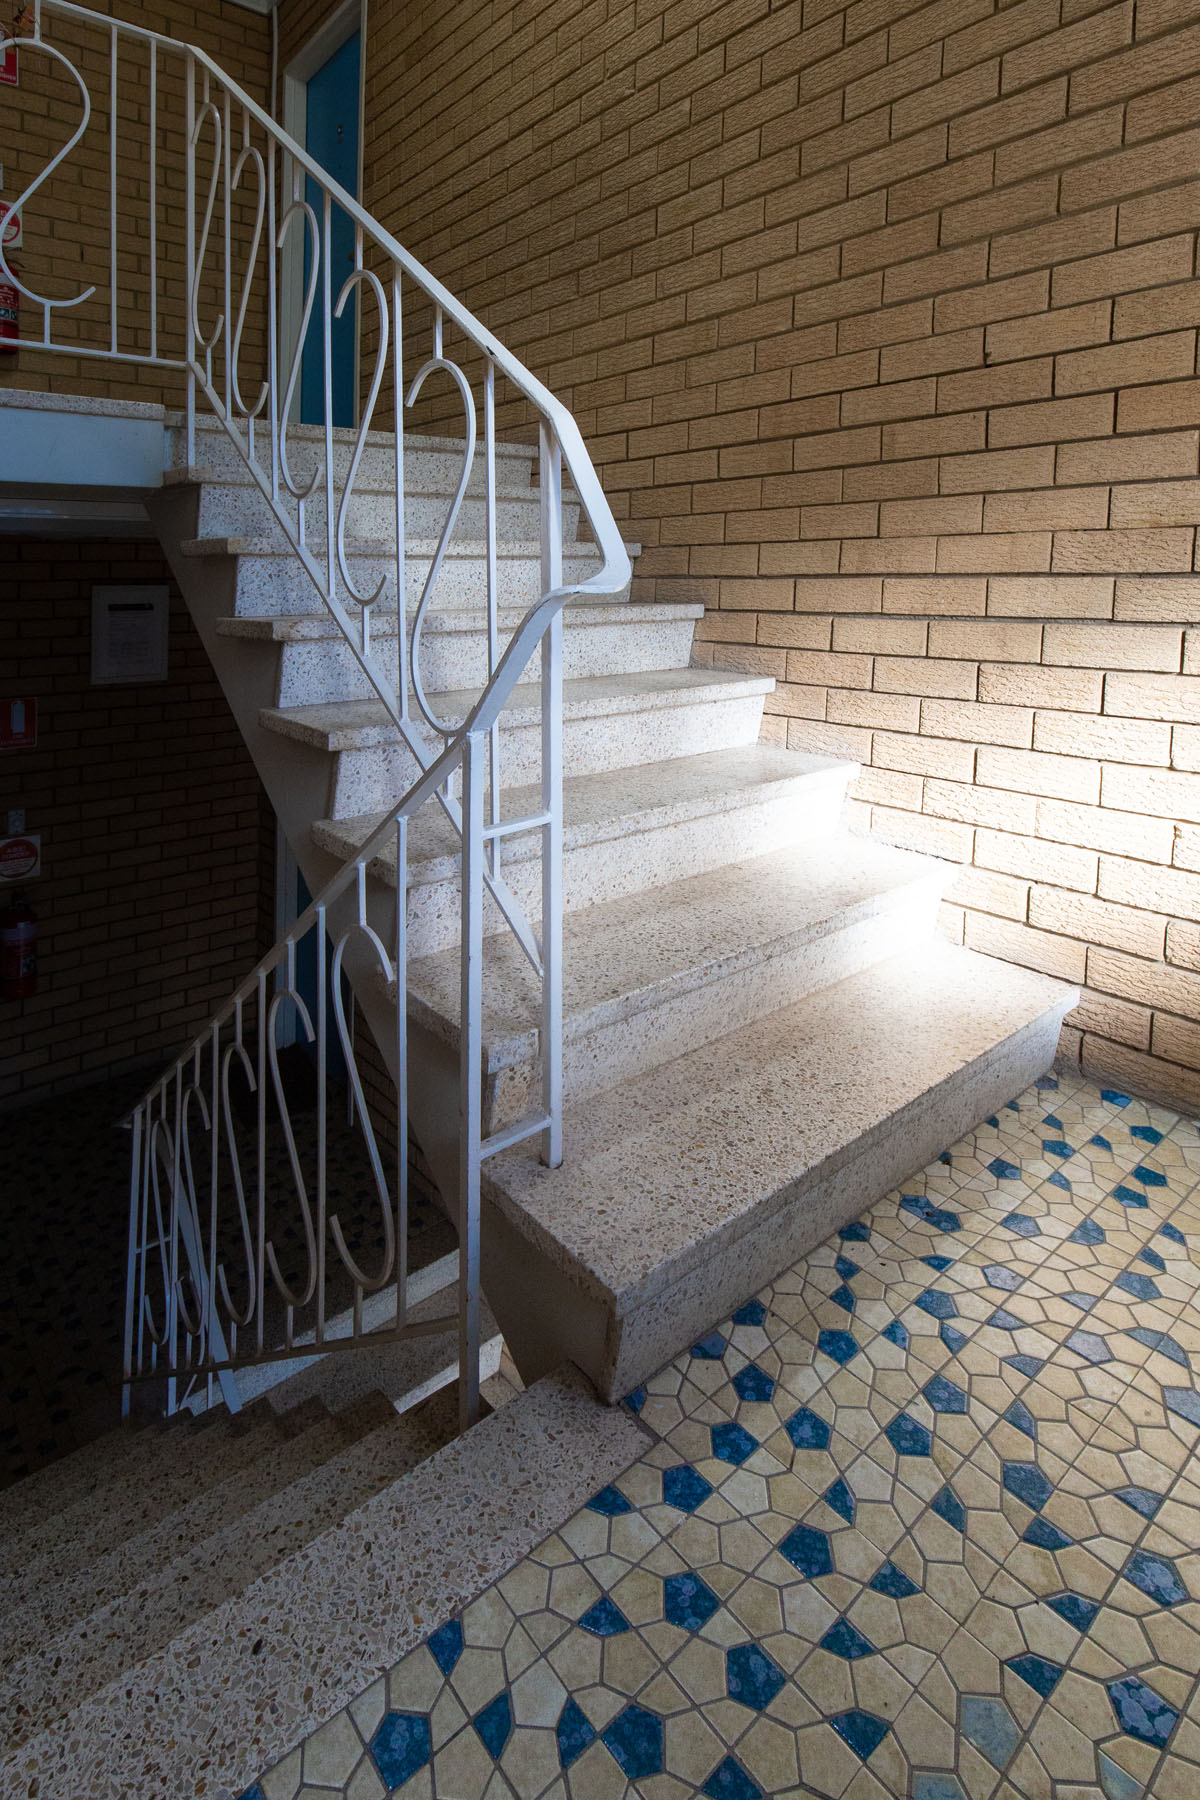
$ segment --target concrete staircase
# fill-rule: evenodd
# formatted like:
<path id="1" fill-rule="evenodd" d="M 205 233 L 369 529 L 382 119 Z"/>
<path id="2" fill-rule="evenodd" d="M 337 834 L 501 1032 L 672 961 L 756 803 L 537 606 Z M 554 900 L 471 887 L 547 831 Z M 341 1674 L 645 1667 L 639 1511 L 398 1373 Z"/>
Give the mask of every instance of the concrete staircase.
<path id="1" fill-rule="evenodd" d="M 1060 1020 L 1075 998 L 1063 985 L 938 942 L 934 924 L 947 866 L 847 835 L 840 812 L 855 765 L 758 744 L 767 679 L 689 665 L 697 605 L 632 603 L 626 596 L 565 611 L 565 1002 L 566 1162 L 552 1173 L 524 1146 L 485 1163 L 484 1286 L 525 1379 L 574 1359 L 610 1401 L 630 1390 L 722 1313 L 1041 1073 L 1052 1061 Z M 357 851 L 415 775 L 415 762 L 293 562 L 262 500 L 216 426 L 199 431 L 199 468 L 182 467 L 182 434 L 172 432 L 170 473 L 152 516 L 312 890 Z M 409 830 L 409 1019 L 413 1126 L 452 1209 L 455 1201 L 459 966 L 457 857 L 441 813 L 428 806 Z M 434 711 L 461 719 L 485 678 L 480 475 L 473 473 L 428 631 Z M 499 1130 L 528 1110 L 537 1061 L 537 1001 L 523 957 L 495 914 L 485 956 L 485 1130 Z M 504 445 L 498 474 L 502 596 L 512 624 L 539 593 L 534 450 Z M 406 440 L 407 603 L 414 605 L 452 492 L 461 448 L 449 439 Z M 363 460 L 351 526 L 357 580 L 375 585 L 387 536 L 392 440 L 375 435 Z M 518 688 L 501 725 L 509 813 L 536 810 L 537 690 Z M 533 835 L 505 841 L 505 877 L 532 915 L 541 903 Z M 569 573 L 584 575 L 597 564 L 568 503 L 564 552 Z M 395 996 L 378 981 L 358 996 L 383 1045 Z M 396 901 L 396 865 L 383 856 L 372 865 L 373 904 L 384 918 Z M 374 651 L 394 658 L 400 621 L 395 610 L 373 616 Z M 299 428 L 296 463 L 321 446 Z"/>

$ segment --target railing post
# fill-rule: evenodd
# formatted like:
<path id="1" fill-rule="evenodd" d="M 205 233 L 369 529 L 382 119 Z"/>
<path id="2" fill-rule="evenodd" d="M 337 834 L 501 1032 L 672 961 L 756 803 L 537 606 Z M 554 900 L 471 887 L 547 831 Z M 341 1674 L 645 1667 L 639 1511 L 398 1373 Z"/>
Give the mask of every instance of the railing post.
<path id="1" fill-rule="evenodd" d="M 185 358 L 187 371 L 186 430 L 186 453 L 188 466 L 196 464 L 196 388 L 195 365 L 194 288 L 196 272 L 195 228 L 195 90 L 196 68 L 194 56 L 189 52 L 185 61 L 185 332 Z"/>
<path id="2" fill-rule="evenodd" d="M 138 1290 L 137 1273 L 139 1224 L 141 1216 L 141 1191 L 143 1112 L 139 1105 L 132 1118 L 129 1217 L 123 1361 L 122 1416 L 128 1418 L 131 1408 L 131 1386 L 134 1369 L 134 1332 L 136 1301 Z"/>
<path id="3" fill-rule="evenodd" d="M 482 1002 L 484 823 L 483 817 L 485 740 L 483 734 L 465 733 L 462 742 L 462 825 L 459 1159 L 459 1374 L 460 1422 L 464 1429 L 475 1422 L 479 1413 L 480 1187 L 482 1131 Z"/>
<path id="4" fill-rule="evenodd" d="M 562 1012 L 563 816 L 563 725 L 562 616 L 560 608 L 554 615 L 541 642 L 541 808 L 546 821 L 542 828 L 542 985 L 541 1030 L 543 1105 L 549 1124 L 542 1136 L 541 1158 L 546 1165 L 556 1169 L 563 1160 L 562 1106 L 563 1090 Z M 562 509 L 560 448 L 547 422 L 540 426 L 539 461 L 543 593 L 562 586 Z"/>

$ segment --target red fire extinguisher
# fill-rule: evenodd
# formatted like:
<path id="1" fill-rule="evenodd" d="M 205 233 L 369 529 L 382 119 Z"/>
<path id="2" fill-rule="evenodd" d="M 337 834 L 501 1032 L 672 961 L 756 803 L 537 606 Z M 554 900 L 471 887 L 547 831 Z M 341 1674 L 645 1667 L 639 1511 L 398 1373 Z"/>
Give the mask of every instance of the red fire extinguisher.
<path id="1" fill-rule="evenodd" d="M 24 892 L 17 892 L 0 915 L 0 998 L 8 1002 L 32 997 L 37 991 L 37 917 Z"/>
<path id="2" fill-rule="evenodd" d="M 19 290 L 13 280 L 0 269 L 0 351 L 17 349 L 20 325 Z M 7 268 L 15 279 L 20 273 L 10 259 Z"/>

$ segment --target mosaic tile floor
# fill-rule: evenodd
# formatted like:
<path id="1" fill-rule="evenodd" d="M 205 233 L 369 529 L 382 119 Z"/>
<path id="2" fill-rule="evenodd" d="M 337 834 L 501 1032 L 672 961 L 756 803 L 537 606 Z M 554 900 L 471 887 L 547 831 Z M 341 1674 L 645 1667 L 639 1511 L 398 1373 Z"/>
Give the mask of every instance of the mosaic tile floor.
<path id="1" fill-rule="evenodd" d="M 1200 1793 L 1200 1325 L 1200 1127 L 1079 1080 L 1047 1078 L 747 1304 L 627 1401 L 651 1432 L 645 1455 L 567 1524 L 248 1791 L 245 1800 L 500 1800 L 598 1800 L 831 1796 L 857 1800 L 1196 1800 Z"/>

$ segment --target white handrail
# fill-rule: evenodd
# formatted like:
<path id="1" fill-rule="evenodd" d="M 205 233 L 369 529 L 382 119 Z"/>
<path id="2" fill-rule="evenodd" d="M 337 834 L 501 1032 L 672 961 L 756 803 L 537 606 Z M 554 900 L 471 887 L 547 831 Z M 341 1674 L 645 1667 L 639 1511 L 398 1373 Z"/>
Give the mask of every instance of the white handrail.
<path id="1" fill-rule="evenodd" d="M 560 401 L 202 50 L 63 0 L 35 0 L 31 34 L 1 41 L 74 77 L 81 116 L 65 143 L 19 193 L 14 210 L 26 211 L 107 112 L 108 266 L 76 294 L 55 300 L 14 273 L 0 244 L 0 270 L 40 314 L 40 332 L 18 338 L 31 348 L 181 371 L 187 383 L 186 460 L 194 469 L 201 407 L 218 422 L 410 756 L 417 775 L 371 836 L 134 1110 L 125 1380 L 165 1372 L 173 1407 L 184 1379 L 218 1380 L 234 1405 L 238 1364 L 298 1353 L 296 1326 L 315 1352 L 362 1339 L 364 1298 L 396 1281 L 395 1334 L 431 1328 L 407 1318 L 405 1296 L 407 1082 L 405 893 L 408 821 L 423 803 L 436 802 L 459 830 L 462 848 L 460 1065 L 459 1324 L 464 1418 L 478 1407 L 479 1168 L 501 1142 L 485 1140 L 481 1085 L 484 891 L 494 898 L 539 978 L 542 1105 L 532 1119 L 503 1133 L 504 1145 L 538 1135 L 551 1166 L 562 1160 L 562 608 L 571 598 L 619 593 L 631 575 L 628 555 L 575 421 Z M 471 379 L 446 342 L 456 332 L 482 364 L 483 557 L 488 681 L 460 723 L 442 717 L 421 670 L 422 632 L 463 505 L 479 506 L 470 493 L 480 416 Z M 537 415 L 541 593 L 504 646 L 499 629 L 497 379 Z M 464 418 L 462 466 L 430 560 L 409 634 L 404 415 L 437 376 L 453 383 Z M 397 1178 L 384 1177 L 343 1006 L 341 968 L 371 965 L 396 985 Z M 380 1268 L 365 1270 L 326 1201 L 329 1055 L 339 1046 L 386 1224 Z M 535 650 L 541 654 L 541 789 L 538 813 L 502 822 L 501 715 Z M 307 1177 L 278 1064 L 276 1019 L 286 1002 L 313 1043 L 319 1078 L 315 1178 Z M 390 382 L 394 449 L 385 523 L 360 542 L 354 517 L 371 506 L 357 491 L 377 401 Z M 268 1219 L 267 1140 L 282 1133 L 306 1258 L 299 1276 L 284 1270 Z M 541 931 L 536 931 L 502 877 L 502 839 L 519 827 L 541 834 Z M 333 327 L 348 316 L 360 351 L 356 431 L 349 449 L 334 424 Z M 292 417 L 305 358 L 319 354 L 323 410 L 314 466 L 298 475 Z M 367 895 L 370 862 L 392 837 L 398 862 L 394 938 L 384 945 Z M 563 468 L 591 531 L 595 570 L 564 581 Z M 327 1235 L 354 1296 L 350 1338 L 326 1335 Z M 247 1188 L 229 1092 L 238 1070 L 255 1106 L 255 1183 Z M 163 305 L 160 290 L 179 187 L 184 197 L 182 305 Z M 414 376 L 404 377 L 408 289 L 432 311 L 432 340 Z M 143 292 L 118 264 L 119 225 L 143 220 L 150 253 Z M 163 92 L 181 79 L 185 150 L 172 164 L 159 132 Z M 397 667 L 385 668 L 371 642 L 372 615 L 391 595 L 397 611 Z M 101 107 L 69 49 L 96 32 L 107 47 L 107 83 L 87 59 Z M 297 955 L 316 945 L 316 1018 L 297 988 Z M 297 330 L 283 331 L 287 259 L 304 288 Z M 350 273 L 332 269 L 337 215 L 354 235 Z M 120 97 L 135 83 L 143 111 L 127 110 L 137 142 L 119 134 Z M 197 1137 L 207 1146 L 208 1216 L 197 1175 Z M 248 336 L 263 351 L 261 377 L 247 378 Z M 272 1286 L 283 1343 L 272 1344 L 267 1292 Z M 243 1283 L 230 1272 L 229 1219 Z M 302 233 L 307 276 L 288 246 Z M 49 21 L 66 31 L 67 49 L 49 41 Z M 132 158 L 138 176 L 130 195 L 121 173 Z"/>

